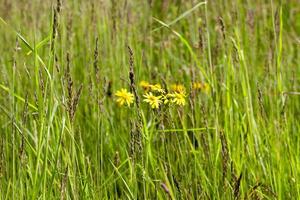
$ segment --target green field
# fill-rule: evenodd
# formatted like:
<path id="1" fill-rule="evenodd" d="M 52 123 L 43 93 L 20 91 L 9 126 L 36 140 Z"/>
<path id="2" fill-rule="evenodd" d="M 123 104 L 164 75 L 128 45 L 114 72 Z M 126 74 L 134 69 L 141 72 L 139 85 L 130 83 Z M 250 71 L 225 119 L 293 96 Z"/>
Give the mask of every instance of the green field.
<path id="1" fill-rule="evenodd" d="M 99 0 L 0 0 L 0 199 L 191 199 L 300 199 L 300 4 L 298 0 L 235 0 L 231 1 L 217 0 Z"/>

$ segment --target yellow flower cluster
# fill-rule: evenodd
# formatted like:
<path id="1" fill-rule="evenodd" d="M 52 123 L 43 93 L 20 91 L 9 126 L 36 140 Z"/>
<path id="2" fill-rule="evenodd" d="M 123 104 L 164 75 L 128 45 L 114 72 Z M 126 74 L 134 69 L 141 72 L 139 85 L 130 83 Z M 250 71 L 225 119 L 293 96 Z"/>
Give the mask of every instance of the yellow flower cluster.
<path id="1" fill-rule="evenodd" d="M 165 92 L 164 89 L 163 90 L 160 84 L 153 84 L 155 85 L 148 83 L 150 82 L 142 81 L 141 80 L 140 85 L 144 90 L 146 92 L 153 91 L 161 93 L 164 93 Z"/>
<path id="2" fill-rule="evenodd" d="M 187 98 L 186 90 L 185 86 L 181 84 L 172 84 L 169 92 L 166 92 L 166 90 L 162 88 L 160 84 L 150 84 L 149 82 L 145 81 L 141 81 L 139 85 L 144 91 L 145 92 L 143 96 L 144 100 L 143 101 L 149 104 L 153 109 L 157 109 L 159 108 L 161 104 L 175 104 L 179 106 L 184 106 L 186 103 L 186 96 Z M 129 106 L 133 103 L 134 99 L 134 95 L 126 90 L 127 89 L 121 89 L 115 93 L 116 98 L 117 97 L 116 101 L 120 107 L 121 106 L 125 105 Z M 209 90 L 209 85 L 205 83 L 196 82 L 192 84 L 192 89 L 195 91 L 202 91 L 207 93 Z"/>
<path id="3" fill-rule="evenodd" d="M 158 109 L 159 107 L 162 103 L 167 104 L 176 104 L 180 106 L 184 106 L 186 103 L 185 96 L 186 98 L 186 91 L 184 85 L 174 84 L 170 87 L 172 92 L 168 93 L 162 88 L 160 84 L 149 84 L 151 83 L 144 81 L 140 81 L 140 85 L 144 90 L 147 93 L 143 95 L 145 99 L 143 101 L 149 104 L 154 109 Z"/>
<path id="4" fill-rule="evenodd" d="M 208 93 L 210 89 L 208 84 L 207 83 L 195 82 L 194 82 L 192 86 L 192 88 L 196 91 L 202 91 L 206 93 Z"/>

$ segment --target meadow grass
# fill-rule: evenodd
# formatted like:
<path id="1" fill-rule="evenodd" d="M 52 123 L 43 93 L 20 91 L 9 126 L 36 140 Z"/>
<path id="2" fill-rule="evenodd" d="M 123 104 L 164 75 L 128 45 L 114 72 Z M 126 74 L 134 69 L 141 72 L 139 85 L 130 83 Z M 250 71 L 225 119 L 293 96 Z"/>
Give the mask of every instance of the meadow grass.
<path id="1" fill-rule="evenodd" d="M 2 0 L 0 7 L 0 166 L 0 199 L 300 199 L 300 193 L 300 6 L 297 0 L 244 1 L 152 0 L 91 0 L 87 1 L 61 0 Z M 182 84 L 185 88 L 183 105 L 176 105 L 177 101 L 171 101 L 170 105 L 162 103 L 153 108 L 145 102 L 145 92 L 139 84 L 141 80 L 160 85 L 165 91 L 170 92 L 173 84 Z M 116 92 L 123 88 L 131 94 L 130 106 L 118 105 Z M 207 89 L 194 90 L 194 83 L 206 84 Z"/>

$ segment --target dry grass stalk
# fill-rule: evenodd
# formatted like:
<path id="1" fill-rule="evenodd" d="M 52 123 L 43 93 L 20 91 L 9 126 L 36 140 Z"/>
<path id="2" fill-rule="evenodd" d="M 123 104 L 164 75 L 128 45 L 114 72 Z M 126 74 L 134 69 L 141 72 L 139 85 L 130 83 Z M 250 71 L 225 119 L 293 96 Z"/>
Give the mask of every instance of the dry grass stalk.
<path id="1" fill-rule="evenodd" d="M 218 19 L 218 23 L 220 27 L 220 30 L 222 34 L 224 41 L 226 38 L 225 29 L 225 25 L 222 17 L 219 16 Z"/>
<path id="2" fill-rule="evenodd" d="M 51 50 L 53 52 L 54 52 L 55 42 L 56 39 L 58 34 L 59 19 L 59 15 L 61 11 L 62 5 L 62 4 L 61 0 L 57 0 L 57 4 L 55 9 L 53 9 L 53 16 L 52 33 Z"/>
<path id="3" fill-rule="evenodd" d="M 88 88 L 89 96 L 94 98 L 95 95 L 93 89 L 94 86 L 93 81 L 92 72 L 89 72 L 88 75 Z"/>
<path id="4" fill-rule="evenodd" d="M 119 1 L 113 0 L 111 2 L 111 9 L 112 21 L 113 25 L 112 23 L 113 33 L 113 37 L 116 33 L 117 25 L 116 26 L 117 16 L 117 2 Z"/>
<path id="5" fill-rule="evenodd" d="M 93 27 L 93 31 L 96 32 L 96 18 L 95 7 L 95 3 L 93 0 L 91 3 L 91 22 Z"/>
<path id="6" fill-rule="evenodd" d="M 262 92 L 258 83 L 257 84 L 258 100 L 259 104 L 260 112 L 262 118 L 267 119 L 266 116 L 266 114 L 263 102 L 263 97 Z"/>
<path id="7" fill-rule="evenodd" d="M 142 148 L 143 150 L 142 142 L 141 127 L 137 124 L 139 123 L 135 122 L 131 121 L 130 125 L 131 129 L 130 134 L 130 156 L 132 160 L 133 164 L 136 160 L 141 161 L 142 161 Z"/>
<path id="8" fill-rule="evenodd" d="M 136 141 L 135 136 L 136 135 L 134 130 L 132 128 L 130 131 L 130 141 L 129 146 L 130 144 L 130 151 L 129 149 L 130 154 L 130 158 L 131 156 L 133 163 L 135 159 L 135 151 L 136 153 L 135 149 L 136 145 L 135 144 L 135 139 Z M 132 120 L 130 123 L 130 127 L 134 127 Z"/>
<path id="9" fill-rule="evenodd" d="M 43 70 L 39 69 L 39 83 L 42 94 L 43 97 L 45 94 L 45 85 L 42 71 Z"/>
<path id="10" fill-rule="evenodd" d="M 242 173 L 241 173 L 238 178 L 235 182 L 234 187 L 234 198 L 235 200 L 240 198 L 240 186 L 242 177 Z"/>
<path id="11" fill-rule="evenodd" d="M 57 72 L 59 73 L 60 71 L 60 67 L 58 61 L 58 57 L 55 53 L 54 58 L 55 56 L 55 67 Z"/>
<path id="12" fill-rule="evenodd" d="M 71 76 L 70 67 L 70 56 L 68 52 L 67 54 L 67 66 L 65 74 L 65 78 L 67 86 L 68 97 L 67 98 L 67 110 L 69 114 L 70 120 L 73 121 L 78 104 L 81 93 L 82 92 L 83 84 L 81 84 L 74 96 L 73 87 L 73 81 Z"/>
<path id="13" fill-rule="evenodd" d="M 135 83 L 134 70 L 134 55 L 132 49 L 128 46 L 129 57 L 130 61 L 129 59 L 130 69 L 129 74 L 130 84 L 130 88 L 134 95 L 137 108 L 139 109 L 140 105 L 140 102 L 136 87 Z"/>
<path id="14" fill-rule="evenodd" d="M 72 46 L 73 32 L 73 17 L 71 12 L 68 13 L 67 22 L 67 26 L 66 24 L 67 28 L 66 26 L 67 30 L 67 38 L 66 38 L 68 46 L 70 47 Z"/>
<path id="15" fill-rule="evenodd" d="M 27 122 L 28 116 L 28 93 L 26 93 L 24 106 L 22 114 L 22 127 L 23 127 L 21 135 L 21 142 L 19 152 L 19 158 L 21 162 L 22 163 L 24 159 L 25 143 L 25 135 L 24 137 L 25 131 L 25 127 Z"/>
<path id="16" fill-rule="evenodd" d="M 201 144 L 203 149 L 205 153 L 206 159 L 209 160 L 210 160 L 210 150 L 208 142 L 208 138 L 207 138 L 209 134 L 207 118 L 207 112 L 206 112 L 204 104 L 202 104 L 201 107 L 202 116 L 202 120 L 205 125 L 206 129 L 206 132 L 204 132 L 200 133 Z"/>
<path id="17" fill-rule="evenodd" d="M 174 175 L 172 175 L 173 180 L 176 188 L 177 190 L 178 195 L 178 199 L 182 199 L 182 193 L 181 189 L 180 184 Z"/>
<path id="18" fill-rule="evenodd" d="M 198 30 L 198 46 L 200 54 L 203 54 L 204 49 L 203 36 L 203 31 L 201 27 L 199 27 Z"/>
<path id="19" fill-rule="evenodd" d="M 56 10 L 58 14 L 61 12 L 62 6 L 62 0 L 57 0 L 57 5 Z"/>
<path id="20" fill-rule="evenodd" d="M 228 147 L 226 138 L 223 131 L 220 131 L 219 135 L 221 143 L 222 149 L 221 147 L 222 163 L 223 177 L 223 181 L 224 183 L 227 175 L 228 165 L 228 161 L 230 160 Z"/>
<path id="21" fill-rule="evenodd" d="M 73 97 L 73 83 L 70 70 L 70 55 L 71 54 L 67 53 L 67 64 L 65 74 L 65 79 L 67 82 L 66 81 L 67 87 L 68 97 L 67 104 L 67 108 L 69 109 L 69 113 L 72 107 Z"/>
<path id="22" fill-rule="evenodd" d="M 99 71 L 98 63 L 99 57 L 98 44 L 99 40 L 97 36 L 95 42 L 94 56 L 94 60 L 93 65 L 95 73 L 96 84 L 97 86 L 100 82 Z"/>
<path id="23" fill-rule="evenodd" d="M 61 194 L 60 198 L 61 200 L 65 199 L 67 188 L 68 173 L 69 169 L 68 166 L 67 166 L 63 175 L 61 179 L 61 183 L 60 188 L 61 192 L 60 190 Z"/>
<path id="24" fill-rule="evenodd" d="M 136 122 L 132 121 L 130 123 L 131 130 L 130 133 L 130 156 L 132 160 L 132 161 L 134 164 L 136 160 L 140 161 L 142 159 L 141 155 L 142 149 L 142 136 L 140 131 L 140 127 L 138 126 Z"/>
<path id="25" fill-rule="evenodd" d="M 140 102 L 135 82 L 134 69 L 134 55 L 132 50 L 128 45 L 129 59 L 129 65 L 130 69 L 129 72 L 130 88 L 131 92 L 133 92 L 135 98 L 135 102 L 137 115 L 137 120 L 133 123 L 131 123 L 131 126 L 134 132 L 130 132 L 133 137 L 131 143 L 133 143 L 135 147 L 134 148 L 133 157 L 135 157 L 139 156 L 140 159 L 137 159 L 142 161 L 142 153 L 141 153 L 143 148 L 142 141 L 142 132 L 141 134 L 142 128 L 142 117 L 140 109 Z"/>
<path id="26" fill-rule="evenodd" d="M 120 164 L 120 156 L 118 151 L 115 152 L 114 160 L 114 164 L 117 168 Z"/>
<path id="27" fill-rule="evenodd" d="M 53 19 L 52 30 L 52 36 L 51 47 L 51 51 L 54 52 L 55 40 L 57 36 L 58 22 L 58 13 L 56 9 L 54 9 Z"/>
<path id="28" fill-rule="evenodd" d="M 250 10 L 252 9 L 248 10 L 247 11 L 247 18 L 246 16 L 247 23 L 250 28 L 251 33 L 253 34 L 255 30 L 255 15 L 254 10 Z"/>
<path id="29" fill-rule="evenodd" d="M 121 198 L 122 194 L 122 189 L 119 183 L 118 182 L 117 180 L 115 183 L 115 193 L 117 194 L 118 198 Z M 119 167 L 120 163 L 120 156 L 118 151 L 115 152 L 114 161 L 114 165 L 117 169 Z M 114 173 L 115 174 L 116 174 L 115 170 Z"/>
<path id="30" fill-rule="evenodd" d="M 73 117 L 70 119 L 73 119 L 75 114 L 75 112 L 77 108 L 79 101 L 80 96 L 82 92 L 83 86 L 83 85 L 82 83 L 79 87 L 79 89 L 77 91 L 75 96 L 74 97 L 72 106 L 72 110 L 73 112 L 71 116 Z"/>

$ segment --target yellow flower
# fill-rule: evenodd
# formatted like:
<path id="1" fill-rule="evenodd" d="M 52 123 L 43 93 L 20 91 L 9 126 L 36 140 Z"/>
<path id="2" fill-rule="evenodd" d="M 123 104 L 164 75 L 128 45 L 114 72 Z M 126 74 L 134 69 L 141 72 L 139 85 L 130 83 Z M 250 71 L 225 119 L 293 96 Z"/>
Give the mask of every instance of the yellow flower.
<path id="1" fill-rule="evenodd" d="M 186 104 L 186 100 L 185 99 L 186 95 L 183 93 L 179 93 L 175 92 L 173 95 L 172 103 L 174 103 L 178 105 L 183 106 Z"/>
<path id="2" fill-rule="evenodd" d="M 202 83 L 198 82 L 194 82 L 192 87 L 193 87 L 194 90 L 201 90 L 202 88 Z"/>
<path id="3" fill-rule="evenodd" d="M 186 100 L 185 99 L 186 95 L 185 93 L 181 93 L 176 92 L 172 93 L 168 93 L 167 95 L 163 96 L 163 98 L 164 104 L 173 103 L 178 104 L 176 105 L 184 106 L 186 104 Z"/>
<path id="4" fill-rule="evenodd" d="M 208 84 L 207 83 L 203 83 L 203 87 L 202 87 L 204 92 L 207 93 L 209 92 L 210 88 Z"/>
<path id="5" fill-rule="evenodd" d="M 194 82 L 193 84 L 193 88 L 194 90 L 198 90 L 203 91 L 203 92 L 208 93 L 210 88 L 209 89 L 209 85 L 206 83 Z"/>
<path id="6" fill-rule="evenodd" d="M 157 92 L 161 93 L 165 93 L 164 88 L 163 90 L 160 84 L 154 84 L 156 85 L 151 85 L 151 90 Z"/>
<path id="7" fill-rule="evenodd" d="M 152 86 L 149 82 L 145 81 L 141 81 L 139 85 L 146 91 L 149 91 L 150 90 Z"/>
<path id="8" fill-rule="evenodd" d="M 186 91 L 186 87 L 185 89 L 184 85 L 180 84 L 173 84 L 172 86 L 171 84 L 171 88 L 174 92 L 181 93 L 185 93 Z"/>
<path id="9" fill-rule="evenodd" d="M 161 104 L 162 101 L 160 100 L 161 98 L 161 96 L 155 96 L 150 92 L 148 93 L 144 95 L 142 95 L 146 98 L 142 101 L 149 103 L 152 108 L 154 109 L 154 108 L 158 109 L 160 104 Z"/>
<path id="10" fill-rule="evenodd" d="M 134 97 L 132 93 L 128 92 L 127 93 L 127 89 L 122 89 L 118 91 L 115 93 L 115 97 L 116 96 L 118 97 L 116 101 L 119 105 L 120 106 L 124 105 L 126 102 L 127 106 L 130 106 L 131 102 L 132 104 L 134 100 Z"/>
<path id="11" fill-rule="evenodd" d="M 164 96 L 163 95 L 163 100 L 164 104 L 167 104 L 172 102 L 172 98 L 176 97 L 175 96 L 174 94 L 169 93 L 167 94 Z"/>

